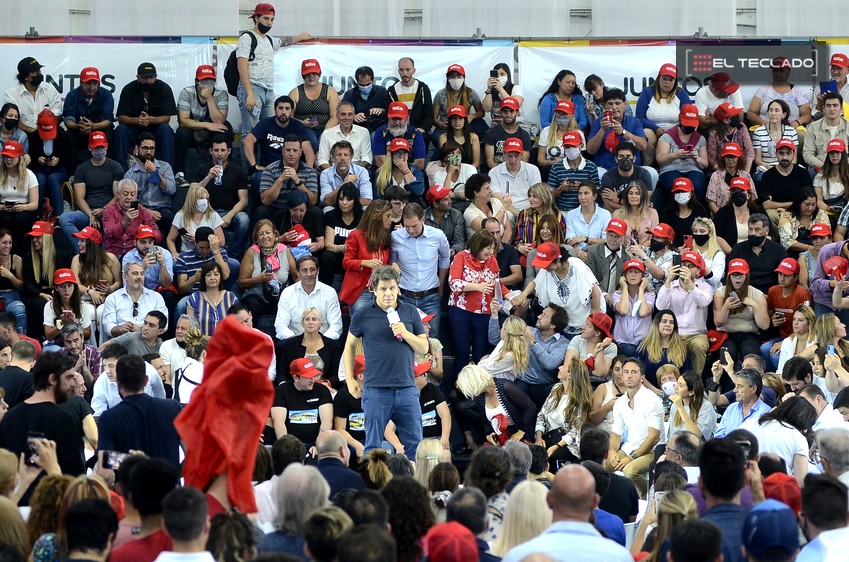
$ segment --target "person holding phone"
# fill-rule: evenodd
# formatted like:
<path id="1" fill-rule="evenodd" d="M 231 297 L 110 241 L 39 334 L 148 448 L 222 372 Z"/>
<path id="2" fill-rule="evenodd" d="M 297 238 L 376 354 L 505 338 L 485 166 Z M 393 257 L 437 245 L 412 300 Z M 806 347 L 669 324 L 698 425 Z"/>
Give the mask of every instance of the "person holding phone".
<path id="1" fill-rule="evenodd" d="M 749 354 L 759 354 L 760 342 L 760 330 L 765 330 L 771 325 L 765 295 L 758 289 L 750 285 L 750 268 L 746 260 L 735 258 L 730 261 L 725 286 L 719 288 L 714 296 L 714 321 L 718 330 L 729 333 L 725 345 L 733 360 L 737 361 Z"/>
<path id="2" fill-rule="evenodd" d="M 52 299 L 43 306 L 43 322 L 44 336 L 49 340 L 56 340 L 63 325 L 73 323 L 79 324 L 83 331 L 85 341 L 91 339 L 95 317 L 95 306 L 82 300 L 77 277 L 71 269 L 59 269 L 54 273 Z"/>
<path id="3" fill-rule="evenodd" d="M 119 260 L 134 247 L 136 231 L 143 225 L 149 225 L 153 232 L 153 237 L 157 240 L 161 239 L 161 235 L 153 214 L 143 206 L 139 205 L 137 200 L 138 192 L 138 185 L 131 179 L 123 179 L 118 183 L 115 201 L 105 207 L 103 215 L 104 249 L 116 256 Z"/>
<path id="4" fill-rule="evenodd" d="M 695 195 L 693 183 L 687 177 L 682 177 L 675 180 L 672 187 L 672 194 L 673 198 L 661 213 L 660 221 L 671 226 L 676 234 L 673 240 L 673 246 L 677 248 L 685 246 L 688 251 L 693 249 L 691 233 L 695 219 L 702 217 L 706 218 L 710 215 Z M 689 245 L 686 243 L 689 238 Z"/>
<path id="5" fill-rule="evenodd" d="M 648 249 L 641 245 L 633 242 L 627 249 L 629 256 L 642 260 L 645 264 L 650 288 L 655 292 L 664 284 L 675 259 L 679 259 L 677 265 L 680 265 L 680 255 L 672 246 L 675 236 L 675 232 L 668 224 L 660 223 L 646 233 L 651 236 Z"/>
<path id="6" fill-rule="evenodd" d="M 694 105 L 686 104 L 681 107 L 677 125 L 668 130 L 658 139 L 656 156 L 657 162 L 660 166 L 658 183 L 653 193 L 654 208 L 663 209 L 676 179 L 684 177 L 690 180 L 694 187 L 696 197 L 702 202 L 705 198 L 707 183 L 703 170 L 709 167 L 706 139 L 697 130 L 699 125 L 698 111 Z"/>
<path id="7" fill-rule="evenodd" d="M 35 221 L 38 204 L 38 182 L 34 173 L 28 169 L 24 157 L 24 148 L 19 142 L 9 141 L 4 143 L 0 152 L 2 156 L 2 165 L 0 165 L 0 227 L 8 230 L 13 234 L 15 254 L 22 255 L 25 250 L 25 236 Z"/>

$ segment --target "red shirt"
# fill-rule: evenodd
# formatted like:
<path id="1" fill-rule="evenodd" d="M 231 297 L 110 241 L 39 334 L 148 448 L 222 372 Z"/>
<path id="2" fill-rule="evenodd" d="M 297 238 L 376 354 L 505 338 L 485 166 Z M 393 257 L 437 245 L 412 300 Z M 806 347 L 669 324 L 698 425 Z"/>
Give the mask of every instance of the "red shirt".
<path id="1" fill-rule="evenodd" d="M 116 201 L 104 208 L 102 219 L 104 238 L 104 249 L 114 254 L 120 261 L 124 255 L 135 247 L 135 235 L 139 226 L 146 225 L 152 228 L 155 234 L 155 241 L 159 241 L 162 237 L 150 211 L 143 207 L 139 206 L 139 216 L 128 224 L 127 228 L 123 229 L 121 224 L 124 218 L 124 213 L 119 203 Z"/>
<path id="2" fill-rule="evenodd" d="M 162 551 L 170 551 L 172 548 L 172 539 L 161 529 L 154 533 L 142 538 L 132 540 L 121 546 L 113 550 L 110 555 L 109 562 L 153 562 L 159 555 Z"/>
<path id="3" fill-rule="evenodd" d="M 350 305 L 355 303 L 367 286 L 373 269 L 369 267 L 362 267 L 361 263 L 363 260 L 378 259 L 383 264 L 389 264 L 389 249 L 385 248 L 372 252 L 368 250 L 365 237 L 365 231 L 360 229 L 354 229 L 346 240 L 346 247 L 343 259 L 343 267 L 346 271 L 339 296 L 340 301 Z"/>
<path id="4" fill-rule="evenodd" d="M 786 338 L 792 335 L 792 322 L 793 314 L 798 306 L 803 305 L 811 306 L 812 300 L 811 294 L 808 289 L 798 284 L 788 297 L 783 297 L 781 286 L 774 286 L 769 289 L 767 297 L 767 301 L 770 317 L 776 312 L 782 312 L 785 316 L 785 322 L 779 327 L 780 337 Z"/>
<path id="5" fill-rule="evenodd" d="M 473 291 L 463 292 L 463 288 L 470 283 L 480 284 L 496 282 L 501 286 L 502 296 L 507 294 L 508 290 L 500 281 L 499 268 L 495 254 L 491 255 L 484 263 L 476 257 L 472 256 L 469 250 L 464 250 L 456 255 L 449 269 L 449 288 L 451 292 L 448 302 L 449 306 L 455 306 L 472 313 L 487 314 L 491 312 L 491 302 L 494 296 L 494 291 L 485 294 L 481 291 Z"/>

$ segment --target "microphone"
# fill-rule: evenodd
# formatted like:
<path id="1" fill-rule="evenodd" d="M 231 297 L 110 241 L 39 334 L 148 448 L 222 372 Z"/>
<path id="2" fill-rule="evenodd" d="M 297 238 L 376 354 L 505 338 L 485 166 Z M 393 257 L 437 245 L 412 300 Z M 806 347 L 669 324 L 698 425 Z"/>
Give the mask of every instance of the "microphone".
<path id="1" fill-rule="evenodd" d="M 394 324 L 400 322 L 400 318 L 398 312 L 392 307 L 388 307 L 386 311 L 387 315 L 387 319 L 390 327 Z M 398 341 L 402 341 L 403 337 L 399 334 L 394 335 Z"/>

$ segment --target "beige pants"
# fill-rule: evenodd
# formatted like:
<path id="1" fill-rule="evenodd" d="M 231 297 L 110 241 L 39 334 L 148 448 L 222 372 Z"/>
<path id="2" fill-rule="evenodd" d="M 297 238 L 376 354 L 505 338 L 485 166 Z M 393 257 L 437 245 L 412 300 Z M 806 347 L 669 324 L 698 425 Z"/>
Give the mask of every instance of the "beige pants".
<path id="1" fill-rule="evenodd" d="M 633 460 L 622 469 L 623 474 L 634 483 L 641 498 L 646 499 L 648 483 L 646 476 L 654 457 L 653 450 L 648 453 Z M 604 463 L 604 468 L 612 472 L 616 467 L 611 463 L 608 457 Z M 620 449 L 617 453 L 617 459 L 624 459 L 627 455 Z"/>
<path id="2" fill-rule="evenodd" d="M 693 366 L 694 371 L 697 375 L 701 376 L 703 372 L 706 360 L 706 355 L 709 348 L 709 342 L 706 334 L 698 334 L 694 335 L 682 335 L 687 348 L 687 352 Z"/>

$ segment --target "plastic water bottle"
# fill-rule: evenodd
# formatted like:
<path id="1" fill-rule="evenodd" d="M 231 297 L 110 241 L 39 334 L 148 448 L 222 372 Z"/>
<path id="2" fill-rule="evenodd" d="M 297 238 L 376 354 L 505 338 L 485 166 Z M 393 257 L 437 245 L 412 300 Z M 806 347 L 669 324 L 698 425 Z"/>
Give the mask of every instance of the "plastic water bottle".
<path id="1" fill-rule="evenodd" d="M 276 297 L 280 294 L 281 286 L 280 282 L 275 275 L 269 282 L 268 282 L 271 288 L 271 292 L 274 297 Z M 266 263 L 265 271 L 269 273 L 272 273 L 271 263 Z"/>
<path id="2" fill-rule="evenodd" d="M 216 160 L 214 164 L 221 167 L 221 172 L 219 172 L 216 176 L 213 181 L 214 185 L 218 186 L 222 185 L 223 175 L 224 171 L 223 166 L 223 162 L 220 162 Z"/>

